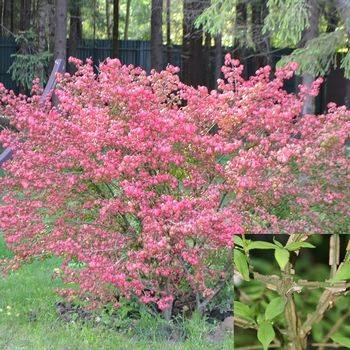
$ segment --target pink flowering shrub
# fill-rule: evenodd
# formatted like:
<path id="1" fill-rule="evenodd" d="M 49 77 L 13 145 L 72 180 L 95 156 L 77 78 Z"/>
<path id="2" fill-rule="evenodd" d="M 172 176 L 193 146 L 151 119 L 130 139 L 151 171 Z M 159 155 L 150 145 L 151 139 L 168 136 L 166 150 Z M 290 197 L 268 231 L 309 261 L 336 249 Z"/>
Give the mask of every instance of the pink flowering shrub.
<path id="1" fill-rule="evenodd" d="M 345 222 L 349 201 L 346 185 L 349 180 L 349 164 L 344 145 L 349 135 L 349 110 L 332 107 L 327 115 L 299 117 L 305 93 L 316 94 L 320 81 L 316 81 L 312 91 L 301 91 L 297 96 L 283 91 L 283 82 L 294 74 L 295 64 L 277 71 L 275 79 L 269 80 L 270 67 L 261 68 L 255 76 L 246 81 L 241 77 L 242 66 L 227 55 L 223 71 L 225 78 L 219 85 L 219 91 L 208 92 L 205 87 L 193 88 L 181 83 L 176 75 L 177 69 L 170 66 L 164 71 L 147 76 L 140 68 L 121 65 L 119 61 L 109 59 L 99 67 L 99 75 L 94 74 L 91 61 L 84 65 L 72 58 L 78 68 L 76 75 L 60 77 L 56 93 L 60 103 L 56 109 L 48 103 L 44 107 L 39 105 L 39 94 L 30 98 L 18 97 L 1 87 L 1 114 L 8 115 L 20 133 L 5 131 L 0 134 L 0 143 L 14 147 L 15 157 L 4 165 L 6 176 L 0 179 L 0 185 L 4 192 L 0 209 L 0 228 L 4 233 L 7 243 L 16 254 L 12 267 L 33 257 L 54 254 L 63 257 L 62 274 L 64 281 L 77 283 L 80 288 L 65 289 L 64 294 L 70 296 L 77 295 L 90 301 L 92 305 L 111 303 L 118 305 L 119 296 L 136 297 L 143 303 L 155 302 L 160 310 L 170 309 L 174 301 L 184 299 L 189 294 L 195 295 L 198 309 L 204 308 L 233 274 L 232 257 L 233 238 L 234 234 L 265 232 L 329 232 L 336 223 Z M 71 261 L 80 262 L 80 267 L 72 266 Z"/>
<path id="2" fill-rule="evenodd" d="M 241 78 L 242 67 L 238 62 L 227 57 L 226 65 L 223 69 L 227 82 L 222 81 L 219 86 L 223 92 L 220 96 L 218 123 L 222 133 L 226 133 L 228 142 L 241 142 L 241 146 L 231 157 L 225 171 L 226 182 L 231 186 L 229 192 L 234 198 L 231 203 L 242 216 L 246 233 L 348 233 L 350 196 L 347 190 L 350 178 L 349 146 L 350 136 L 350 111 L 343 107 L 336 108 L 334 104 L 329 105 L 328 113 L 324 115 L 300 115 L 303 102 L 306 94 L 317 95 L 322 79 L 317 79 L 309 92 L 301 85 L 299 94 L 288 94 L 283 88 L 284 80 L 291 78 L 297 66 L 294 62 L 284 69 L 276 70 L 276 78 L 270 81 L 270 67 L 265 67 L 257 71 L 256 75 L 245 81 Z"/>

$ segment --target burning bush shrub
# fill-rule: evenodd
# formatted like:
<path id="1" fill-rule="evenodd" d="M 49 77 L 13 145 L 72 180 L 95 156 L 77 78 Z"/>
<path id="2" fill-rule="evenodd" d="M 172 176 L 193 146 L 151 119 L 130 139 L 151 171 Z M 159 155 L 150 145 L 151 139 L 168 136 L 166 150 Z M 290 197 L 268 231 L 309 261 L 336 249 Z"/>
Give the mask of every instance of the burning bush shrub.
<path id="1" fill-rule="evenodd" d="M 19 262 L 35 257 L 53 254 L 63 257 L 62 272 L 65 281 L 77 283 L 80 288 L 67 288 L 63 293 L 69 296 L 78 295 L 90 301 L 92 306 L 108 303 L 118 304 L 119 297 L 136 297 L 143 303 L 156 303 L 159 309 L 170 311 L 174 300 L 195 296 L 197 308 L 202 311 L 233 275 L 232 256 L 234 234 L 265 232 L 283 233 L 328 231 L 337 222 L 344 222 L 349 198 L 345 189 L 349 176 L 349 165 L 344 146 L 349 133 L 349 110 L 332 107 L 327 115 L 299 117 L 306 93 L 316 94 L 320 81 L 316 81 L 312 91 L 301 90 L 299 94 L 289 94 L 283 90 L 283 81 L 291 77 L 296 68 L 293 64 L 276 72 L 275 79 L 269 80 L 270 67 L 261 68 L 255 76 L 246 81 L 241 76 L 242 66 L 227 55 L 223 71 L 225 79 L 220 82 L 218 92 L 187 86 L 179 81 L 176 68 L 170 66 L 164 71 L 147 75 L 142 69 L 120 64 L 119 60 L 108 59 L 100 65 L 98 74 L 94 73 L 92 63 L 83 64 L 75 59 L 77 74 L 58 77 L 57 97 L 60 105 L 52 108 L 48 102 L 44 107 L 39 104 L 39 94 L 26 98 L 1 89 L 1 113 L 10 117 L 19 132 L 2 131 L 0 141 L 14 149 L 14 158 L 5 164 L 6 176 L 0 180 L 4 192 L 0 226 L 10 247 L 16 254 L 9 267 L 16 267 Z"/>

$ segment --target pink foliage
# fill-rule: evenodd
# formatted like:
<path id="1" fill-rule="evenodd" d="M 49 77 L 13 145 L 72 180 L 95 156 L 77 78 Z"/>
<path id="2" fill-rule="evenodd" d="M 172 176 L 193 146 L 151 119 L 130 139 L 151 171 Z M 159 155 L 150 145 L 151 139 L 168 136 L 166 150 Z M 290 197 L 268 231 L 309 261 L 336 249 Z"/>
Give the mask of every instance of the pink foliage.
<path id="1" fill-rule="evenodd" d="M 234 234 L 257 233 L 331 232 L 344 226 L 349 205 L 349 159 L 346 154 L 345 144 L 349 137 L 350 112 L 343 107 L 332 106 L 326 115 L 299 117 L 305 94 L 316 94 L 321 81 L 317 80 L 310 92 L 302 88 L 299 94 L 289 94 L 283 88 L 284 81 L 292 76 L 296 68 L 295 64 L 276 71 L 276 77 L 270 81 L 270 67 L 259 69 L 256 75 L 246 81 L 240 76 L 244 67 L 227 55 L 225 65 L 222 69 L 225 79 L 219 82 L 219 91 L 208 92 L 204 87 L 193 88 L 180 82 L 175 68 L 170 66 L 164 71 L 148 75 L 139 68 L 121 65 L 118 59 L 109 59 L 99 67 L 99 75 L 94 74 L 91 61 L 84 65 L 74 58 L 78 68 L 76 75 L 60 77 L 57 95 L 60 102 L 59 108 L 39 106 L 39 96 L 18 97 L 2 88 L 0 112 L 9 117 L 20 132 L 3 131 L 0 136 L 0 142 L 14 148 L 15 157 L 4 165 L 6 176 L 0 179 L 0 185 L 5 192 L 0 210 L 0 226 L 10 247 L 17 254 L 13 264 L 35 256 L 58 255 L 64 258 L 62 267 L 65 281 L 78 283 L 81 288 L 64 290 L 67 295 L 78 294 L 96 303 L 118 302 L 118 295 L 138 297 L 141 302 L 156 302 L 160 310 L 167 309 L 176 298 L 181 298 L 186 284 L 204 300 L 212 295 L 218 283 L 229 277 L 232 270 L 232 248 Z M 71 267 L 71 260 L 82 262 L 82 268 Z M 219 132 L 211 132 L 216 124 Z"/>

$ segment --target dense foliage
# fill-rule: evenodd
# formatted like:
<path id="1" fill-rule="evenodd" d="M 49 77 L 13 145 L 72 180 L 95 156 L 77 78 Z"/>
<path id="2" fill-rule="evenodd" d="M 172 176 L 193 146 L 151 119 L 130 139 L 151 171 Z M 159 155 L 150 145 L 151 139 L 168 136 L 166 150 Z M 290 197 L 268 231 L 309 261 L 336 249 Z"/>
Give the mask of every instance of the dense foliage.
<path id="1" fill-rule="evenodd" d="M 345 78 L 350 78 L 350 53 L 348 49 L 348 44 L 350 32 L 350 25 L 349 18 L 350 8 L 348 0 L 331 0 L 327 1 L 317 0 L 273 0 L 248 2 L 240 0 L 212 0 L 210 5 L 197 20 L 198 27 L 202 25 L 212 36 L 220 33 L 231 40 L 233 34 L 238 46 L 245 48 L 250 47 L 257 55 L 268 56 L 273 54 L 271 47 L 296 48 L 291 54 L 282 58 L 277 64 L 283 66 L 288 62 L 296 61 L 299 65 L 298 73 L 303 74 L 308 73 L 314 76 L 325 75 L 333 68 L 339 67 L 344 69 Z M 306 40 L 305 35 L 315 25 L 315 36 Z M 317 20 L 312 23 L 315 9 L 317 13 Z M 244 17 L 240 11 L 244 7 Z M 232 18 L 235 18 L 235 25 L 232 24 Z M 248 21 L 250 11 L 252 18 Z"/>
<path id="2" fill-rule="evenodd" d="M 219 90 L 210 92 L 204 87 L 194 88 L 179 82 L 176 68 L 170 66 L 164 71 L 148 75 L 139 68 L 121 65 L 119 60 L 108 59 L 99 66 L 99 74 L 95 74 L 91 61 L 84 65 L 76 59 L 71 59 L 78 67 L 76 74 L 60 77 L 56 94 L 60 103 L 57 107 L 39 105 L 39 94 L 32 97 L 16 96 L 2 87 L 0 113 L 9 116 L 19 132 L 3 131 L 0 136 L 1 142 L 14 148 L 14 159 L 4 165 L 6 176 L 0 180 L 0 185 L 5 191 L 0 209 L 0 226 L 10 247 L 17 254 L 12 266 L 36 256 L 58 255 L 64 258 L 61 275 L 66 282 L 79 283 L 79 290 L 73 285 L 63 293 L 70 296 L 78 294 L 93 305 L 110 302 L 118 306 L 119 296 L 136 297 L 144 303 L 156 303 L 159 309 L 169 311 L 176 299 L 191 305 L 191 300 L 201 312 L 233 276 L 233 235 L 245 233 L 339 232 L 346 229 L 346 213 L 349 207 L 349 195 L 345 189 L 349 179 L 349 163 L 345 147 L 350 128 L 349 111 L 331 106 L 327 115 L 298 117 L 306 94 L 316 94 L 321 81 L 317 79 L 310 92 L 302 88 L 299 94 L 288 94 L 283 88 L 284 81 L 293 75 L 296 64 L 277 70 L 275 79 L 270 80 L 270 67 L 259 69 L 256 75 L 245 81 L 241 75 L 243 67 L 227 54 L 223 72 L 226 79 L 219 81 Z"/>
<path id="3" fill-rule="evenodd" d="M 39 77 L 42 83 L 46 83 L 46 75 L 45 68 L 49 65 L 53 55 L 46 51 L 40 52 L 36 44 L 37 39 L 36 34 L 32 31 L 27 31 L 29 32 L 22 33 L 15 37 L 16 44 L 21 48 L 18 53 L 11 55 L 13 61 L 8 71 L 11 75 L 12 80 L 18 84 L 25 91 L 30 91 L 35 77 Z"/>

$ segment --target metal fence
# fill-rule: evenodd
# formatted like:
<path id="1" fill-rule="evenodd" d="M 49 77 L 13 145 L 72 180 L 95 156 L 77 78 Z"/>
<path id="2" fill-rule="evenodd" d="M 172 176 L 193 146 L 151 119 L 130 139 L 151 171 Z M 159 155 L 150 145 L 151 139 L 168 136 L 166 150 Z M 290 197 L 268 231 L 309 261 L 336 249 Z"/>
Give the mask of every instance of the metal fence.
<path id="1" fill-rule="evenodd" d="M 127 41 L 119 40 L 119 57 L 124 64 L 131 64 L 142 67 L 148 72 L 151 68 L 150 41 L 129 40 Z M 96 65 L 107 57 L 110 57 L 112 53 L 112 40 L 100 40 L 85 39 L 80 42 L 77 49 L 77 58 L 84 60 L 91 57 Z M 12 55 L 17 51 L 17 46 L 13 37 L 0 37 L 0 80 L 6 87 L 11 88 L 16 86 L 12 80 L 8 70 L 13 61 Z M 175 66 L 182 67 L 181 50 L 181 45 L 173 45 L 171 49 L 171 64 Z M 247 75 L 253 74 L 257 68 L 253 56 L 243 62 L 246 67 L 245 71 Z M 282 49 L 274 52 L 272 58 L 275 64 L 281 56 L 290 53 L 291 49 Z M 210 49 L 209 56 L 210 61 L 214 62 L 214 51 Z M 233 48 L 228 47 L 223 49 L 223 55 L 228 52 Z M 164 59 L 167 60 L 166 48 L 164 45 Z M 169 62 L 163 62 L 165 66 Z"/>
<path id="2" fill-rule="evenodd" d="M 128 64 L 132 64 L 136 66 L 139 66 L 149 71 L 151 67 L 150 48 L 150 41 L 133 41 L 119 41 L 120 58 L 123 63 Z M 112 40 L 83 40 L 78 47 L 77 57 L 81 59 L 92 57 L 95 63 L 102 61 L 107 57 L 110 57 L 112 53 Z M 172 47 L 172 65 L 181 66 L 181 47 L 177 45 Z M 166 50 L 164 46 L 164 54 Z"/>
<path id="3" fill-rule="evenodd" d="M 150 42 L 146 41 L 131 40 L 125 41 L 121 40 L 119 43 L 119 57 L 124 64 L 131 64 L 142 67 L 148 72 L 151 67 Z M 112 40 L 97 40 L 87 39 L 80 42 L 77 49 L 77 58 L 84 60 L 91 57 L 96 65 L 107 57 L 110 57 L 112 53 Z M 17 46 L 13 37 L 0 37 L 0 81 L 8 88 L 12 89 L 16 88 L 16 84 L 12 80 L 8 70 L 14 60 L 12 56 L 17 50 Z M 173 45 L 171 49 L 171 64 L 182 68 L 181 49 L 181 45 Z M 244 64 L 246 67 L 245 71 L 248 76 L 254 73 L 257 68 L 253 57 L 245 60 Z M 273 58 L 274 63 L 278 61 L 281 56 L 290 52 L 287 48 L 276 51 L 274 51 Z M 209 53 L 210 62 L 214 62 L 214 53 L 212 49 Z M 228 47 L 223 49 L 223 54 L 232 50 Z M 164 59 L 167 60 L 166 49 L 164 46 Z M 165 67 L 168 62 L 164 62 Z"/>
<path id="4" fill-rule="evenodd" d="M 150 41 L 129 41 L 119 41 L 120 59 L 125 64 L 132 64 L 143 68 L 148 71 L 151 69 L 150 46 Z M 80 42 L 78 46 L 77 53 L 77 58 L 84 60 L 87 58 L 93 58 L 95 65 L 102 61 L 107 57 L 110 57 L 112 53 L 112 40 L 91 40 L 87 39 Z M 7 88 L 16 90 L 17 86 L 12 80 L 8 70 L 13 61 L 12 54 L 16 53 L 17 49 L 17 45 L 15 41 L 12 37 L 0 37 L 0 80 Z M 175 45 L 172 48 L 172 60 L 171 64 L 181 67 L 181 46 Z M 166 52 L 166 48 L 164 46 L 164 53 Z"/>
<path id="5" fill-rule="evenodd" d="M 9 67 L 12 63 L 13 59 L 11 56 L 13 54 L 17 51 L 17 46 L 13 38 L 9 37 L 0 37 L 0 82 L 4 84 L 7 88 L 12 89 L 16 89 L 16 85 L 12 80 L 10 75 L 8 72 Z"/>

